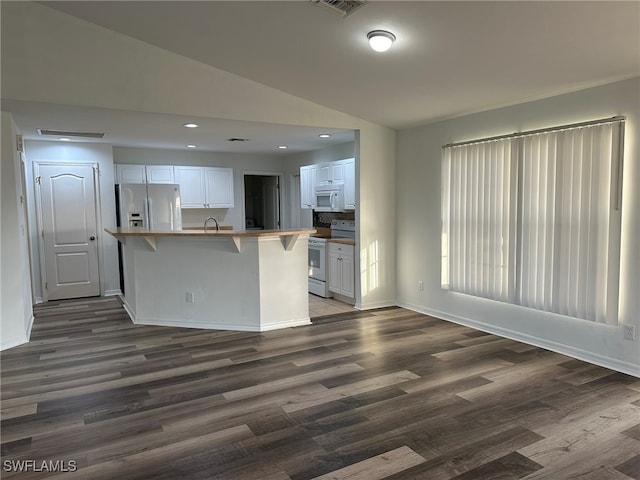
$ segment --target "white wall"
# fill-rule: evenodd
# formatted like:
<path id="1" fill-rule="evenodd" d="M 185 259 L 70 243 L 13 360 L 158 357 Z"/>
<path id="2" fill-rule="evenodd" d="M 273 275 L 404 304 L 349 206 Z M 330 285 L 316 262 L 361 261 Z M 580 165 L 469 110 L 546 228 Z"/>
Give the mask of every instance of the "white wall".
<path id="1" fill-rule="evenodd" d="M 393 228 L 395 213 L 395 131 L 265 86 L 61 13 L 34 2 L 2 2 L 2 96 L 7 99 L 40 101 L 58 104 L 100 107 L 143 112 L 178 114 L 188 117 L 218 118 L 295 125 L 351 129 L 359 131 L 359 151 L 355 154 L 359 162 L 359 206 L 356 214 L 361 226 L 360 242 L 367 251 L 365 255 L 370 264 L 363 270 L 362 308 L 369 308 L 393 303 L 395 298 L 395 236 Z"/>
<path id="2" fill-rule="evenodd" d="M 532 102 L 471 115 L 399 132 L 398 137 L 397 184 L 397 259 L 399 304 L 416 310 L 536 344 L 626 372 L 640 374 L 640 247 L 640 162 L 638 147 L 640 128 L 638 112 L 640 104 L 640 78 L 630 80 Z M 440 176 L 441 146 L 448 143 L 615 116 L 626 115 L 625 159 L 623 187 L 620 310 L 620 326 L 608 326 L 448 292 L 440 288 Z M 623 339 L 622 323 L 636 326 L 636 342 Z M 424 291 L 419 291 L 416 284 L 424 280 Z"/>
<path id="3" fill-rule="evenodd" d="M 21 158 L 17 151 L 16 136 L 19 132 L 10 114 L 2 111 L 1 124 L 1 167 L 0 171 L 1 183 L 0 282 L 0 351 L 28 341 L 33 318 L 27 246 L 27 226 L 21 202 L 24 197 L 20 172 Z"/>
<path id="4" fill-rule="evenodd" d="M 35 162 L 80 163 L 98 164 L 100 174 L 98 187 L 100 207 L 100 219 L 98 239 L 99 244 L 101 295 L 113 295 L 120 292 L 117 254 L 117 243 L 115 239 L 104 232 L 103 228 L 115 226 L 114 173 L 112 147 L 106 144 L 40 141 L 25 141 L 25 156 L 27 163 L 27 183 L 29 203 L 32 264 L 32 274 L 34 281 L 36 301 L 41 302 L 43 298 L 42 287 L 42 279 L 40 265 L 38 216 L 35 205 L 35 196 L 37 192 L 34 187 L 34 170 L 33 166 Z"/>

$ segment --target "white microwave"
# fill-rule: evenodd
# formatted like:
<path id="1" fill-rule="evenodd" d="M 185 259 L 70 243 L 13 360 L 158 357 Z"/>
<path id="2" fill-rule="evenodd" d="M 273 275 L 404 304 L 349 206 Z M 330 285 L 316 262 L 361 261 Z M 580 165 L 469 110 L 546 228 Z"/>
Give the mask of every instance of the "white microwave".
<path id="1" fill-rule="evenodd" d="M 316 187 L 315 192 L 315 205 L 314 210 L 322 212 L 344 211 L 345 206 L 344 201 L 343 185 L 329 185 Z"/>

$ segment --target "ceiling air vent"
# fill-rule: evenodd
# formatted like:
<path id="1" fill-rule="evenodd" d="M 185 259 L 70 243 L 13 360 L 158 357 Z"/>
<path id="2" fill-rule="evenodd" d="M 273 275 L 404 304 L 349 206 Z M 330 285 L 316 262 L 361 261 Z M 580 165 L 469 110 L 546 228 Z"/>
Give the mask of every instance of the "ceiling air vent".
<path id="1" fill-rule="evenodd" d="M 245 138 L 239 138 L 233 137 L 228 139 L 229 142 L 245 142 L 250 140 L 251 139 Z"/>
<path id="2" fill-rule="evenodd" d="M 68 131 L 62 130 L 41 129 L 37 129 L 38 133 L 43 136 L 69 137 L 94 138 L 98 139 L 102 139 L 105 135 L 105 133 L 89 132 Z"/>
<path id="3" fill-rule="evenodd" d="M 315 4 L 324 7 L 329 10 L 343 17 L 345 17 L 349 15 L 367 3 L 367 1 L 361 0 L 310 0 Z"/>

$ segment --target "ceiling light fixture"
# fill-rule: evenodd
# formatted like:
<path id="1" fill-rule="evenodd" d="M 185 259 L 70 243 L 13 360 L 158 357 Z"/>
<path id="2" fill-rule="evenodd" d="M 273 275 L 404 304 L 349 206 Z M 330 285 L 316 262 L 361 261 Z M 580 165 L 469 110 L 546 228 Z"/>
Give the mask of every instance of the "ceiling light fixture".
<path id="1" fill-rule="evenodd" d="M 72 139 L 66 137 L 62 137 L 60 138 L 59 139 L 59 140 L 64 142 L 68 142 Z"/>
<path id="2" fill-rule="evenodd" d="M 286 149 L 289 147 L 285 145 L 280 145 L 276 148 L 281 149 Z"/>
<path id="3" fill-rule="evenodd" d="M 390 32 L 383 30 L 375 30 L 368 33 L 367 36 L 370 45 L 372 49 L 378 52 L 384 52 L 388 50 L 396 39 L 395 35 Z"/>
<path id="4" fill-rule="evenodd" d="M 189 148 L 193 148 L 191 149 L 197 148 L 197 145 L 191 144 L 187 144 L 186 147 Z"/>
<path id="5" fill-rule="evenodd" d="M 331 136 L 331 134 L 323 133 L 325 134 L 319 134 L 318 136 L 321 138 L 330 138 Z"/>
<path id="6" fill-rule="evenodd" d="M 184 127 L 189 128 L 196 128 L 200 125 L 193 123 L 187 123 L 183 125 Z"/>

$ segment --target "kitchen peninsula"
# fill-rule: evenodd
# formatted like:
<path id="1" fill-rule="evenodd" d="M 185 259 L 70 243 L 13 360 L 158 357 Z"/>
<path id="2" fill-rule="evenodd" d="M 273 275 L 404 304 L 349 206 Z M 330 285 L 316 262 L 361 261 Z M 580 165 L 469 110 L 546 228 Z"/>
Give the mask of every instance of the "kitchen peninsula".
<path id="1" fill-rule="evenodd" d="M 139 227 L 120 227 L 104 229 L 123 244 L 124 305 L 135 324 L 143 324 L 246 331 L 263 331 L 309 324 L 307 281 L 307 240 L 313 229 L 267 230 L 165 230 L 151 230 Z"/>

